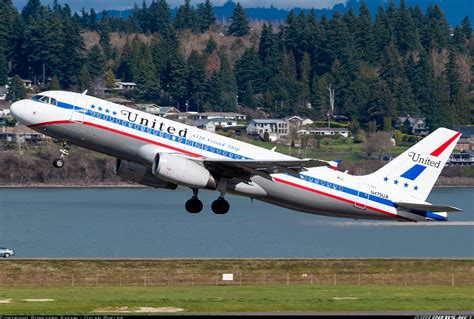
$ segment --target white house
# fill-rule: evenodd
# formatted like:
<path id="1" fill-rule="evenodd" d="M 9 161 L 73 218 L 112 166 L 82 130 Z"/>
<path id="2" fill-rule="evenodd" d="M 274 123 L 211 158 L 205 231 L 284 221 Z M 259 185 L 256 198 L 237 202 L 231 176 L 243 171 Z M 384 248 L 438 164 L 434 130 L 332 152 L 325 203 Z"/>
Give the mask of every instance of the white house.
<path id="1" fill-rule="evenodd" d="M 196 113 L 192 116 L 195 120 L 202 119 L 210 119 L 221 118 L 230 119 L 238 121 L 245 121 L 247 118 L 247 116 L 239 113 L 229 112 L 205 112 L 201 113 Z"/>
<path id="2" fill-rule="evenodd" d="M 211 121 L 213 120 L 203 119 L 197 119 L 199 120 L 195 120 L 193 124 L 198 128 L 202 129 L 209 132 L 213 132 L 214 133 L 216 129 L 216 125 Z"/>
<path id="3" fill-rule="evenodd" d="M 118 90 L 134 90 L 137 86 L 137 84 L 133 82 L 123 82 L 119 81 L 115 83 L 115 89 Z"/>
<path id="4" fill-rule="evenodd" d="M 306 129 L 298 130 L 298 133 L 302 135 L 309 135 L 307 134 L 314 135 L 331 136 L 340 135 L 346 138 L 349 136 L 349 130 L 345 128 L 308 128 L 310 129 Z"/>
<path id="5" fill-rule="evenodd" d="M 314 123 L 311 119 L 307 118 L 302 118 L 298 116 L 287 117 L 286 119 L 290 124 L 297 127 L 306 125 L 310 125 Z"/>
<path id="6" fill-rule="evenodd" d="M 268 132 L 270 141 L 275 141 L 287 136 L 289 132 L 289 125 L 287 121 L 279 119 L 252 119 L 248 124 L 246 130 L 248 135 L 256 135 L 260 136 L 260 138 L 264 139 L 265 132 Z"/>

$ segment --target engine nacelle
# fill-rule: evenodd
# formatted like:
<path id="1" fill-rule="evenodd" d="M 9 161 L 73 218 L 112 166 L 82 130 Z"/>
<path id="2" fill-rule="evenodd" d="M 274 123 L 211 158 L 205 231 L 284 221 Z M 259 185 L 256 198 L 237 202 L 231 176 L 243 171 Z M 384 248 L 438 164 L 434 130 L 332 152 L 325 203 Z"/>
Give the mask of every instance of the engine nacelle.
<path id="1" fill-rule="evenodd" d="M 207 169 L 195 162 L 184 157 L 179 156 L 166 153 L 159 153 L 156 154 L 152 169 L 152 174 L 160 179 L 162 179 L 181 185 L 187 186 L 193 188 L 205 188 L 216 189 L 216 181 Z"/>
<path id="2" fill-rule="evenodd" d="M 123 179 L 144 185 L 156 188 L 173 189 L 173 190 L 177 188 L 177 184 L 164 180 L 158 178 L 153 175 L 151 169 L 139 164 L 131 162 L 125 160 L 117 159 L 114 171 L 114 173 Z"/>

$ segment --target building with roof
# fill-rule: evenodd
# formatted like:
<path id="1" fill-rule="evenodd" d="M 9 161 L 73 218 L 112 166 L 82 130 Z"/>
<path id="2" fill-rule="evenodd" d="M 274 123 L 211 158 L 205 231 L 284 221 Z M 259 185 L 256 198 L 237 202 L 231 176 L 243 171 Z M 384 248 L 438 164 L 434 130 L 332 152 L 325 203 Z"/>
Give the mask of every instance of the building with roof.
<path id="1" fill-rule="evenodd" d="M 125 82 L 117 81 L 115 84 L 115 90 L 132 90 L 136 89 L 137 85 L 136 83 L 132 82 Z"/>
<path id="2" fill-rule="evenodd" d="M 397 120 L 397 126 L 403 131 L 409 134 L 416 135 L 420 135 L 424 136 L 428 134 L 429 132 L 428 128 L 426 125 L 426 119 L 423 117 L 410 117 L 409 115 L 405 117 L 398 117 Z"/>
<path id="3" fill-rule="evenodd" d="M 258 135 L 263 140 L 266 132 L 269 134 L 269 138 L 272 142 L 286 137 L 289 133 L 289 124 L 287 121 L 280 119 L 252 119 L 248 124 L 246 130 L 248 135 Z"/>
<path id="4" fill-rule="evenodd" d="M 460 151 L 474 151 L 474 126 L 454 126 L 454 130 L 460 132 L 461 132 L 461 136 L 456 146 L 455 145 L 455 150 Z"/>
<path id="5" fill-rule="evenodd" d="M 302 135 L 312 135 L 331 136 L 335 136 L 339 135 L 346 138 L 349 137 L 349 130 L 346 128 L 333 128 L 322 127 L 318 128 L 311 128 L 298 130 L 298 133 Z"/>
<path id="6" fill-rule="evenodd" d="M 247 118 L 247 116 L 243 114 L 232 112 L 205 112 L 201 113 L 196 113 L 192 116 L 194 120 L 203 119 L 210 119 L 221 118 L 230 119 L 238 121 L 245 121 Z"/>
<path id="7" fill-rule="evenodd" d="M 158 104 L 135 104 L 136 108 L 145 112 L 156 115 L 161 117 L 168 118 L 176 114 L 180 114 L 180 112 L 177 108 L 168 106 L 167 107 L 156 105 Z"/>

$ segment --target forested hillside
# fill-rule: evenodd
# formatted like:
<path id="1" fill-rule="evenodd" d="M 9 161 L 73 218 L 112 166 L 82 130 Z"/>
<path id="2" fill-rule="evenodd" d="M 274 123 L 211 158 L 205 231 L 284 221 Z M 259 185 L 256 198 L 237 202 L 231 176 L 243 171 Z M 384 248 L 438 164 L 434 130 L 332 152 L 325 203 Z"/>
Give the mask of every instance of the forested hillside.
<path id="1" fill-rule="evenodd" d="M 41 83 L 45 71 L 46 87 L 80 90 L 97 88 L 99 82 L 112 88 L 115 78 L 138 83 L 138 89 L 130 93 L 130 97 L 137 100 L 174 105 L 182 109 L 234 111 L 237 102 L 249 108 L 260 108 L 274 116 L 296 114 L 325 119 L 329 103 L 328 85 L 335 89 L 335 112 L 350 117 L 353 125 L 369 129 L 389 129 L 391 120 L 398 116 L 417 115 L 426 117 L 431 131 L 437 127 L 473 123 L 472 66 L 474 51 L 471 23 L 467 17 L 455 29 L 450 29 L 440 6 L 429 6 L 424 12 L 418 7 L 408 7 L 404 1 L 379 8 L 373 20 L 366 5 L 362 3 L 357 15 L 351 10 L 318 19 L 313 10 L 308 14 L 291 12 L 283 25 L 250 24 L 242 7 L 237 5 L 228 24 L 222 25 L 216 20 L 212 3 L 208 0 L 195 8 L 186 0 L 173 17 L 166 2 L 161 0 L 135 7 L 129 18 L 122 19 L 102 14 L 99 20 L 95 11 L 73 13 L 67 5 L 42 6 L 39 0 L 30 0 L 21 12 L 16 11 L 10 0 L 0 0 L 0 85 L 5 85 L 8 76 L 18 75 Z"/>

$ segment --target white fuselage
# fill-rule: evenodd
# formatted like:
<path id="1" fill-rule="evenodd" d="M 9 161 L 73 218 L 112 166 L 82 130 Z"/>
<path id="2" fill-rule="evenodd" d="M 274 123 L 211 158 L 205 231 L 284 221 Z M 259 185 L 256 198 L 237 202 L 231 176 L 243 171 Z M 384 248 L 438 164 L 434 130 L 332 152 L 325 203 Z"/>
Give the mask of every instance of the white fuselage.
<path id="1" fill-rule="evenodd" d="M 53 137 L 69 141 L 74 144 L 136 163 L 138 150 L 144 145 L 154 145 L 158 151 L 179 153 L 198 158 L 216 158 L 242 160 L 287 160 L 295 158 L 289 156 L 163 118 L 86 95 L 60 91 L 50 91 L 41 94 L 55 99 L 49 103 L 27 100 L 16 102 L 12 107 L 12 112 L 21 122 L 38 131 Z M 256 175 L 251 179 L 265 190 L 266 196 L 253 196 L 247 193 L 241 194 L 284 207 L 308 213 L 359 219 L 387 219 L 407 221 L 425 220 L 425 218 L 411 213 L 398 211 L 393 203 L 399 200 L 396 193 L 388 192 L 382 183 L 374 183 L 362 176 L 355 176 L 325 167 L 314 167 L 301 172 L 299 178 L 288 174 L 271 174 L 272 181 Z"/>

